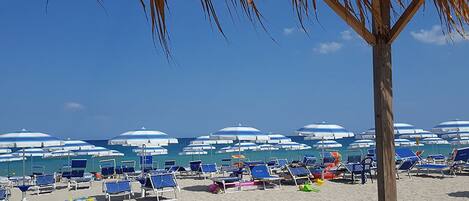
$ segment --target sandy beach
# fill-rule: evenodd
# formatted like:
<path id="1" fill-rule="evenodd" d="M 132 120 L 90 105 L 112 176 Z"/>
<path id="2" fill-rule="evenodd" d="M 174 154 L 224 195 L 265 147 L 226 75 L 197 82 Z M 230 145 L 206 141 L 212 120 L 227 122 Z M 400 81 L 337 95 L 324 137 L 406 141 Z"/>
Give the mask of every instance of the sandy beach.
<path id="1" fill-rule="evenodd" d="M 207 191 L 207 186 L 212 182 L 208 180 L 189 178 L 181 178 L 177 180 L 182 191 L 178 193 L 178 200 L 189 201 L 217 201 L 222 200 L 226 201 L 249 200 L 283 201 L 288 200 L 302 201 L 317 200 L 377 200 L 377 191 L 376 180 L 372 183 L 368 181 L 365 185 L 359 184 L 350 184 L 349 180 L 344 180 L 340 179 L 329 181 L 318 187 L 321 192 L 299 192 L 295 186 L 287 183 L 283 185 L 280 190 L 248 190 L 240 192 L 221 194 L 212 194 Z M 398 199 L 414 201 L 421 200 L 469 200 L 469 172 L 455 177 L 447 177 L 443 178 L 431 176 L 413 176 L 410 178 L 403 174 L 401 175 L 401 179 L 397 180 L 398 192 Z M 91 189 L 68 190 L 65 184 L 58 184 L 58 190 L 51 193 L 45 193 L 38 195 L 33 195 L 32 192 L 28 192 L 28 200 L 35 201 L 58 201 L 87 196 L 91 196 L 96 197 L 98 201 L 106 200 L 102 191 L 102 181 L 95 181 Z M 133 182 L 132 187 L 135 192 L 132 200 L 156 200 L 155 197 L 140 198 L 140 190 L 138 182 Z M 20 193 L 17 189 L 12 189 L 12 196 L 10 200 L 15 201 L 21 200 Z M 113 197 L 113 200 L 123 200 L 123 197 Z M 173 196 L 169 192 L 167 196 Z"/>

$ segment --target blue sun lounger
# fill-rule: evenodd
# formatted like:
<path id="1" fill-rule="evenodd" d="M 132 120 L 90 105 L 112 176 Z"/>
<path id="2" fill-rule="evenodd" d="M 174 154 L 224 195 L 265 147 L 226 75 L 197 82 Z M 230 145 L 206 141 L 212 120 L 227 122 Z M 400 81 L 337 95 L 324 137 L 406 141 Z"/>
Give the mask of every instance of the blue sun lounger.
<path id="1" fill-rule="evenodd" d="M 190 170 L 193 175 L 197 175 L 199 173 L 201 164 L 202 164 L 202 161 L 198 160 L 196 161 L 190 161 L 189 164 Z"/>
<path id="2" fill-rule="evenodd" d="M 88 173 L 85 173 L 87 161 L 86 159 L 73 159 L 71 162 L 71 171 L 69 175 L 68 176 L 69 179 L 68 184 L 69 187 L 74 186 L 75 191 L 76 190 L 78 189 L 80 184 L 87 184 L 90 188 L 92 184 L 92 175 Z"/>
<path id="3" fill-rule="evenodd" d="M 111 201 L 111 197 L 119 196 L 123 196 L 128 195 L 130 200 L 133 193 L 131 189 L 131 182 L 127 180 L 123 180 L 121 181 L 108 181 L 103 183 L 103 191 L 105 194 L 106 199 L 109 201 Z"/>
<path id="4" fill-rule="evenodd" d="M 55 175 L 37 175 L 35 179 L 35 185 L 32 187 L 37 190 L 36 191 L 37 195 L 39 195 L 42 191 L 44 189 L 51 189 L 47 192 L 51 192 L 55 190 L 56 188 L 56 184 Z"/>
<path id="5" fill-rule="evenodd" d="M 9 193 L 7 189 L 2 187 L 0 189 L 0 201 L 8 201 L 8 197 Z"/>
<path id="6" fill-rule="evenodd" d="M 310 182 L 311 182 L 311 177 L 313 176 L 310 171 L 310 170 L 305 167 L 301 166 L 293 167 L 288 167 L 287 165 L 287 168 L 296 186 L 298 186 L 298 180 L 305 179 Z"/>
<path id="7" fill-rule="evenodd" d="M 152 190 L 151 191 L 155 192 L 156 196 L 156 200 L 159 201 L 160 199 L 160 193 L 162 197 L 164 192 L 174 192 L 174 198 L 168 200 L 177 200 L 177 191 L 179 191 L 179 187 L 175 178 L 174 174 L 168 173 L 164 174 L 150 175 L 144 185 L 143 189 L 146 191 Z M 167 200 L 169 199 L 165 199 L 165 201 Z M 146 194 L 146 192 L 143 193 Z"/>
<path id="8" fill-rule="evenodd" d="M 467 165 L 467 161 L 469 160 L 469 147 L 468 147 L 457 149 L 453 152 L 453 156 L 451 160 L 448 164 L 420 164 L 416 165 L 417 171 L 418 169 L 417 174 L 419 174 L 421 170 L 426 170 L 428 175 L 429 171 L 436 171 L 441 173 L 444 178 L 444 171 L 449 170 L 450 175 L 452 173 L 455 177 L 456 173 L 456 170 Z"/>
<path id="9" fill-rule="evenodd" d="M 214 177 L 212 176 L 218 172 L 218 171 L 217 167 L 215 163 L 211 164 L 203 164 L 203 162 L 200 166 L 199 172 L 199 176 L 202 176 L 203 178 L 210 177 Z"/>
<path id="10" fill-rule="evenodd" d="M 256 165 L 251 168 L 251 175 L 253 180 L 257 181 L 261 181 L 263 184 L 263 189 L 266 190 L 266 183 L 273 184 L 274 181 L 278 181 L 278 185 L 280 189 L 281 185 L 281 178 L 278 176 L 274 176 L 270 174 L 269 169 L 267 166 L 268 165 Z"/>

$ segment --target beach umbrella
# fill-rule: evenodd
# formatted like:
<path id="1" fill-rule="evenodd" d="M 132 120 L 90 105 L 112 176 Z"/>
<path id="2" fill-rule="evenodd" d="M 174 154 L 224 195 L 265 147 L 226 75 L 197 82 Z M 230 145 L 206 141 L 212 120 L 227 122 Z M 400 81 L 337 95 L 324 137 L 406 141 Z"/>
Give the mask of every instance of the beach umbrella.
<path id="1" fill-rule="evenodd" d="M 395 146 L 409 147 L 418 146 L 423 146 L 423 144 L 417 144 L 415 141 L 411 141 L 407 139 L 396 139 L 394 140 Z"/>
<path id="2" fill-rule="evenodd" d="M 216 149 L 216 147 L 206 144 L 190 144 L 184 148 L 183 149 L 199 150 L 212 150 Z"/>
<path id="3" fill-rule="evenodd" d="M 451 144 L 452 145 L 456 146 L 461 145 L 469 145 L 469 137 L 462 137 L 460 138 L 454 138 L 449 141 Z"/>
<path id="4" fill-rule="evenodd" d="M 60 158 L 76 156 L 75 152 L 74 152 L 71 150 L 55 150 L 57 151 L 52 151 L 47 153 L 42 157 L 44 158 Z"/>
<path id="5" fill-rule="evenodd" d="M 375 146 L 375 141 L 371 140 L 357 140 L 355 141 L 350 144 L 349 143 L 348 149 L 357 149 L 368 148 L 374 146 Z"/>
<path id="6" fill-rule="evenodd" d="M 47 147 L 50 151 L 63 150 L 72 150 L 70 151 L 76 150 L 93 148 L 95 146 L 89 143 L 81 140 L 73 140 L 67 139 L 69 140 L 65 140 L 63 145 L 59 146 L 55 146 Z"/>
<path id="7" fill-rule="evenodd" d="M 179 153 L 179 155 L 186 156 L 191 156 L 192 158 L 192 160 L 194 160 L 194 156 L 197 155 L 207 155 L 208 153 L 209 152 L 202 150 L 204 149 L 196 149 L 198 148 L 194 149 L 189 147 L 186 147 L 183 151 Z"/>
<path id="8" fill-rule="evenodd" d="M 122 153 L 116 150 L 110 150 L 106 152 L 98 152 L 92 155 L 92 157 L 123 157 L 124 155 L 124 153 Z"/>
<path id="9" fill-rule="evenodd" d="M 168 154 L 168 150 L 167 149 L 160 146 L 146 146 L 144 150 L 140 148 L 131 150 L 136 153 L 137 153 L 137 155 L 143 156 L 144 151 L 146 155 L 164 155 Z"/>
<path id="10" fill-rule="evenodd" d="M 305 126 L 301 128 L 296 131 L 300 136 L 305 136 L 305 140 L 313 140 L 334 139 L 339 139 L 343 138 L 354 137 L 354 133 L 347 130 L 343 127 L 339 125 L 327 123 L 326 122 L 322 122 L 320 123 L 310 124 Z"/>
<path id="11" fill-rule="evenodd" d="M 143 126 L 141 130 L 129 131 L 124 133 L 109 140 L 108 144 L 112 145 L 135 146 L 141 147 L 142 151 L 139 155 L 145 157 L 145 151 L 147 146 L 167 146 L 170 144 L 175 144 L 179 141 L 175 138 L 170 137 L 165 133 L 160 131 L 154 130 L 148 130 Z M 145 165 L 143 164 L 142 167 L 142 175 L 144 172 L 143 170 Z M 147 160 L 141 160 L 144 162 Z"/>
<path id="12" fill-rule="evenodd" d="M 326 149 L 341 148 L 342 146 L 343 145 L 333 140 L 321 140 L 323 141 L 319 141 L 313 145 L 314 148 L 319 149 Z"/>
<path id="13" fill-rule="evenodd" d="M 101 154 L 105 154 L 110 152 L 112 151 L 104 147 L 98 146 L 93 146 L 95 147 L 86 148 L 73 151 L 77 156 L 92 156 Z"/>
<path id="14" fill-rule="evenodd" d="M 426 145 L 431 145 L 433 150 L 434 148 L 434 146 L 437 145 L 446 145 L 451 144 L 448 141 L 438 137 L 433 137 L 429 138 L 425 138 L 421 140 L 421 144 L 422 143 Z M 439 149 L 436 151 L 439 152 Z"/>
<path id="15" fill-rule="evenodd" d="M 220 130 L 210 135 L 210 139 L 223 140 L 229 140 L 238 141 L 238 143 L 234 145 L 238 146 L 238 154 L 241 155 L 241 150 L 246 148 L 241 146 L 246 146 L 250 145 L 253 147 L 255 146 L 257 150 L 257 145 L 253 143 L 251 144 L 241 143 L 241 141 L 251 141 L 268 140 L 270 139 L 268 135 L 264 134 L 259 130 L 255 128 L 238 125 L 239 126 L 231 127 L 227 127 Z M 223 148 L 218 152 L 226 152 Z M 226 149 L 230 151 L 232 150 L 230 149 Z"/>
<path id="16" fill-rule="evenodd" d="M 453 133 L 464 132 L 469 132 L 469 121 L 458 120 L 455 120 L 451 121 L 446 121 L 439 124 L 435 126 L 432 130 L 434 133 L 441 134 Z"/>
<path id="17" fill-rule="evenodd" d="M 394 123 L 394 135 L 407 135 L 419 133 L 423 132 L 423 129 L 418 129 L 414 126 L 410 124 L 404 123 Z M 356 136 L 356 139 L 375 139 L 375 128 L 371 128 L 363 132 Z"/>
<path id="18" fill-rule="evenodd" d="M 57 138 L 51 136 L 47 134 L 38 132 L 32 132 L 22 129 L 22 131 L 3 134 L 0 135 L 0 148 L 32 148 L 36 147 L 40 148 L 42 147 L 57 146 L 63 145 L 63 141 Z M 25 186 L 25 153 L 23 152 L 23 182 L 23 186 Z M 21 194 L 24 200 L 25 193 Z"/>
<path id="19" fill-rule="evenodd" d="M 249 150 L 254 151 L 259 149 L 259 147 L 257 144 L 250 142 L 240 142 L 242 143 L 237 143 L 232 146 L 224 147 L 219 150 L 218 153 L 227 153 L 245 151 Z"/>
<path id="20" fill-rule="evenodd" d="M 256 140 L 256 143 L 261 143 L 276 144 L 284 142 L 290 142 L 292 141 L 291 138 L 285 136 L 280 134 L 268 134 L 269 138 L 269 140 Z"/>
<path id="21" fill-rule="evenodd" d="M 419 130 L 414 133 L 404 134 L 399 135 L 398 137 L 402 139 L 415 139 L 432 138 L 437 137 L 439 136 L 429 131 L 421 130 Z"/>
<path id="22" fill-rule="evenodd" d="M 229 140 L 215 139 L 210 139 L 210 136 L 208 135 L 204 135 L 206 136 L 200 136 L 196 138 L 189 143 L 194 144 L 232 144 L 233 142 L 233 140 Z"/>
<path id="23" fill-rule="evenodd" d="M 0 154 L 5 154 L 10 153 L 13 151 L 11 149 L 5 148 L 0 148 Z"/>
<path id="24" fill-rule="evenodd" d="M 441 137 L 445 139 L 460 138 L 464 138 L 469 137 L 469 132 L 465 131 L 460 131 L 462 132 L 448 132 L 444 134 L 441 135 Z"/>
<path id="25" fill-rule="evenodd" d="M 275 145 L 269 144 L 262 144 L 258 146 L 258 150 L 256 151 L 270 151 L 279 150 L 279 148 L 274 146 Z"/>

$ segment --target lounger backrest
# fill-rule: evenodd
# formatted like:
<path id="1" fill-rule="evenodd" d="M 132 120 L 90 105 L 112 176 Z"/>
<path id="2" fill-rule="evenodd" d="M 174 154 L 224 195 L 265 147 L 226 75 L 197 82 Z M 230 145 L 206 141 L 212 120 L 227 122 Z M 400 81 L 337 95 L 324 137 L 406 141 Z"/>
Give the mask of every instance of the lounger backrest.
<path id="1" fill-rule="evenodd" d="M 115 171 L 114 167 L 102 167 L 101 169 L 101 173 L 103 176 L 107 176 L 112 175 L 116 172 Z"/>
<path id="2" fill-rule="evenodd" d="M 200 170 L 200 166 L 202 162 L 203 161 L 191 161 L 189 162 L 190 166 L 190 170 L 193 171 L 198 171 Z"/>
<path id="3" fill-rule="evenodd" d="M 316 157 L 312 156 L 305 156 L 303 159 L 303 164 L 305 164 L 307 166 L 312 166 L 316 165 L 317 159 Z"/>
<path id="4" fill-rule="evenodd" d="M 172 166 L 176 165 L 176 161 L 174 160 L 168 160 L 164 162 L 165 169 L 166 168 L 170 168 Z"/>
<path id="5" fill-rule="evenodd" d="M 412 149 L 407 148 L 396 148 L 395 151 L 396 155 L 403 159 L 413 157 L 411 158 L 416 157 L 418 156 L 411 150 Z"/>
<path id="6" fill-rule="evenodd" d="M 54 175 L 38 175 L 36 178 L 36 185 L 41 186 L 50 185 L 55 183 L 55 180 Z"/>
<path id="7" fill-rule="evenodd" d="M 84 177 L 84 172 L 86 172 L 82 169 L 78 169 L 80 170 L 72 170 L 71 173 L 70 177 Z"/>
<path id="8" fill-rule="evenodd" d="M 282 168 L 287 166 L 288 164 L 288 160 L 286 159 L 277 159 L 277 166 L 282 167 Z"/>
<path id="9" fill-rule="evenodd" d="M 417 160 L 413 160 L 413 158 L 409 158 L 409 159 L 404 160 L 401 164 L 398 169 L 401 170 L 409 170 L 413 168 L 417 162 Z"/>
<path id="10" fill-rule="evenodd" d="M 465 162 L 469 161 L 469 147 L 467 147 L 465 148 L 457 149 L 453 161 L 461 161 Z"/>
<path id="11" fill-rule="evenodd" d="M 254 179 L 257 178 L 262 178 L 269 177 L 270 175 L 268 168 L 266 165 L 256 165 L 251 168 L 251 175 Z"/>
<path id="12" fill-rule="evenodd" d="M 122 172 L 125 173 L 134 173 L 135 172 L 135 168 L 133 167 L 128 167 L 125 166 L 122 168 Z"/>
<path id="13" fill-rule="evenodd" d="M 150 156 L 140 156 L 139 160 L 140 162 L 140 164 L 145 164 L 145 165 L 149 164 L 153 164 L 153 156 L 149 155 Z"/>
<path id="14" fill-rule="evenodd" d="M 7 197 L 7 190 L 3 188 L 1 188 L 0 191 L 0 198 L 1 200 L 5 200 Z"/>
<path id="15" fill-rule="evenodd" d="M 289 169 L 290 173 L 294 176 L 306 176 L 311 174 L 311 173 L 307 168 L 303 167 L 299 166 L 301 167 L 290 167 Z"/>
<path id="16" fill-rule="evenodd" d="M 85 159 L 73 159 L 71 162 L 71 168 L 74 169 L 78 169 L 82 168 L 85 169 L 87 164 L 87 160 Z"/>
<path id="17" fill-rule="evenodd" d="M 445 156 L 441 154 L 436 154 L 438 155 L 429 155 L 428 157 L 434 160 L 444 160 L 445 158 Z"/>
<path id="18" fill-rule="evenodd" d="M 217 172 L 217 168 L 216 164 L 201 164 L 200 168 L 202 172 L 207 173 L 212 173 Z"/>
<path id="19" fill-rule="evenodd" d="M 130 181 L 126 181 L 127 180 L 123 181 L 111 182 L 106 182 L 105 184 L 107 194 L 108 193 L 112 193 L 110 194 L 116 193 L 120 193 L 127 192 L 131 191 Z"/>
<path id="20" fill-rule="evenodd" d="M 169 173 L 170 174 L 165 174 L 151 175 L 151 183 L 153 188 L 155 189 L 159 189 L 171 187 L 177 187 L 177 185 L 175 181 L 174 176 L 173 174 Z"/>
<path id="21" fill-rule="evenodd" d="M 375 160 L 371 157 L 367 157 L 363 159 L 361 163 L 364 170 L 371 170 L 373 166 L 373 161 Z"/>
<path id="22" fill-rule="evenodd" d="M 221 160 L 222 162 L 221 166 L 231 166 L 231 161 L 233 160 L 229 159 L 226 158 Z"/>

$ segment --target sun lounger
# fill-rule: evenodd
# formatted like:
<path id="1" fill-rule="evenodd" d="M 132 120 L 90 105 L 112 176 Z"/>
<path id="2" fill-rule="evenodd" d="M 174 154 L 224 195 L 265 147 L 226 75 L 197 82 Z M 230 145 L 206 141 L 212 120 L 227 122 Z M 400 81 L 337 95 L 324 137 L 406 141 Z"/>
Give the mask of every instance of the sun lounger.
<path id="1" fill-rule="evenodd" d="M 155 192 L 156 196 L 156 200 L 159 201 L 160 199 L 160 193 L 161 195 L 165 192 L 174 192 L 174 198 L 169 200 L 177 200 L 177 191 L 179 191 L 179 187 L 175 178 L 174 174 L 168 173 L 165 174 L 149 175 L 145 184 L 143 188 L 147 191 L 151 190 L 151 191 Z M 165 199 L 165 201 L 167 200 L 169 199 Z"/>
<path id="2" fill-rule="evenodd" d="M 304 156 L 303 159 L 302 163 L 306 166 L 309 167 L 313 167 L 318 165 L 317 162 L 317 158 L 313 156 Z"/>
<path id="3" fill-rule="evenodd" d="M 281 186 L 281 178 L 278 176 L 274 176 L 270 174 L 269 169 L 267 166 L 268 165 L 257 165 L 251 168 L 251 175 L 253 180 L 261 181 L 263 184 L 263 189 L 266 190 L 266 183 L 271 184 L 275 181 L 279 182 L 278 183 L 279 189 Z"/>
<path id="4" fill-rule="evenodd" d="M 103 191 L 105 194 L 106 199 L 109 201 L 111 201 L 111 197 L 119 196 L 123 196 L 128 195 L 130 200 L 133 193 L 131 189 L 131 182 L 127 180 L 122 180 L 124 181 L 108 181 L 103 183 Z"/>
<path id="5" fill-rule="evenodd" d="M 241 178 L 239 177 L 214 177 L 210 179 L 216 184 L 221 187 L 224 193 L 225 193 L 229 192 L 227 191 L 228 187 L 237 187 L 238 192 L 239 191 L 243 188 L 242 187 L 240 184 Z"/>
<path id="6" fill-rule="evenodd" d="M 307 181 L 311 182 L 311 178 L 312 176 L 311 172 L 307 168 L 302 166 L 290 167 L 287 166 L 287 168 L 296 186 L 298 186 L 298 180 L 306 179 Z"/>
<path id="7" fill-rule="evenodd" d="M 198 160 L 196 161 L 190 161 L 189 164 L 191 173 L 194 175 L 198 174 L 200 170 L 200 168 L 202 161 Z"/>
<path id="8" fill-rule="evenodd" d="M 10 193 L 9 193 L 8 189 L 1 187 L 0 190 L 0 201 L 8 201 L 8 197 Z"/>
<path id="9" fill-rule="evenodd" d="M 36 189 L 36 193 L 39 195 L 43 189 L 49 189 L 49 192 L 51 192 L 55 190 L 56 188 L 56 184 L 55 175 L 37 175 L 35 178 L 35 184 L 32 189 Z"/>
<path id="10" fill-rule="evenodd" d="M 418 169 L 417 174 L 419 174 L 421 170 L 426 170 L 428 174 L 430 170 L 436 171 L 441 173 L 444 178 L 444 171 L 449 171 L 450 174 L 456 175 L 456 171 L 459 169 L 464 168 L 465 164 L 466 166 L 469 159 L 469 147 L 467 147 L 465 148 L 456 149 L 453 153 L 453 155 L 450 161 L 446 164 L 419 164 L 415 166 Z"/>
<path id="11" fill-rule="evenodd" d="M 203 163 L 200 165 L 199 176 L 205 177 L 203 178 L 210 177 L 214 177 L 212 176 L 218 172 L 218 171 L 217 167 L 215 163 L 211 164 L 203 164 Z"/>
<path id="12" fill-rule="evenodd" d="M 370 157 L 366 157 L 365 159 L 361 160 L 361 156 L 348 156 L 348 158 L 347 163 L 342 163 L 338 168 L 343 167 L 347 170 L 344 174 L 344 178 L 347 173 L 351 175 L 352 184 L 353 183 L 354 183 L 356 179 L 355 178 L 356 175 L 361 175 L 362 184 L 366 183 L 367 173 L 373 183 L 372 177 L 373 163 L 373 159 Z"/>
<path id="13" fill-rule="evenodd" d="M 71 162 L 71 171 L 69 175 L 68 176 L 68 186 L 71 187 L 73 186 L 76 191 L 82 184 L 88 185 L 88 187 L 91 187 L 92 183 L 92 175 L 89 173 L 85 173 L 87 161 L 86 159 L 73 159 Z"/>
<path id="14" fill-rule="evenodd" d="M 166 160 L 164 163 L 164 168 L 168 170 L 170 167 L 171 169 L 171 167 L 176 165 L 176 161 L 174 160 Z"/>

